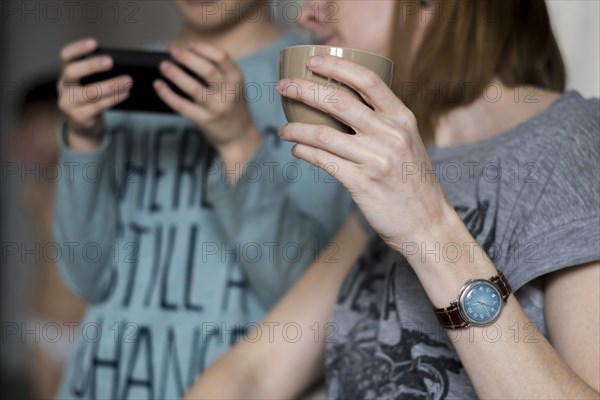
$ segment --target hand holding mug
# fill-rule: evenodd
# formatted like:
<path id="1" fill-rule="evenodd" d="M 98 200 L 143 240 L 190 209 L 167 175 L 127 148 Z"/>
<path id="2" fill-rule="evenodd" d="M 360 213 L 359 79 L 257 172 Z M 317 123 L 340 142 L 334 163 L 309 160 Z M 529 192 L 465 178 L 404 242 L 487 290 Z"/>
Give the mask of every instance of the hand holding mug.
<path id="1" fill-rule="evenodd" d="M 431 164 L 420 136 L 415 117 L 379 76 L 371 70 L 350 61 L 329 55 L 322 55 L 309 58 L 308 66 L 316 74 L 333 79 L 355 90 L 367 104 L 343 91 L 337 91 L 335 101 L 325 101 L 323 90 L 316 98 L 310 88 L 314 83 L 305 79 L 293 78 L 280 81 L 278 89 L 283 96 L 296 100 L 331 115 L 355 131 L 356 135 L 349 135 L 326 125 L 317 125 L 295 122 L 280 128 L 282 140 L 297 142 L 293 149 L 294 155 L 330 173 L 345 186 L 371 225 L 391 248 L 401 251 L 405 241 L 427 236 L 431 230 L 455 217 L 454 211 L 449 204 L 441 187 L 433 174 L 422 174 L 426 169 L 431 170 Z"/>

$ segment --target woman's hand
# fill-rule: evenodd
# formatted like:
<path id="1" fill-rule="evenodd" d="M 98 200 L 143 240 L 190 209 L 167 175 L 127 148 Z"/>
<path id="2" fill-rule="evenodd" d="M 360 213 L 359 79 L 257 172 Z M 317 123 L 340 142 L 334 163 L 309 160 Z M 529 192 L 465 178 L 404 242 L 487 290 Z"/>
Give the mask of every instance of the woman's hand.
<path id="1" fill-rule="evenodd" d="M 80 151 L 89 151 L 94 149 L 104 132 L 103 112 L 128 98 L 133 82 L 130 76 L 124 75 L 96 83 L 83 86 L 79 83 L 81 79 L 92 74 L 112 70 L 113 60 L 108 56 L 98 56 L 83 60 L 81 58 L 97 48 L 97 41 L 93 39 L 82 39 L 69 44 L 62 49 L 60 54 L 63 65 L 57 88 L 59 95 L 59 108 L 67 116 L 67 132 L 69 144 L 72 149 Z"/>
<path id="2" fill-rule="evenodd" d="M 174 63 L 166 61 L 161 64 L 160 69 L 162 74 L 193 99 L 193 102 L 178 95 L 162 80 L 155 81 L 155 89 L 160 98 L 175 111 L 193 121 L 224 158 L 231 153 L 234 158 L 248 158 L 254 153 L 260 141 L 260 135 L 253 122 L 243 91 L 243 79 L 242 72 L 236 63 L 224 50 L 202 43 L 191 43 L 185 48 L 175 48 L 171 50 L 172 58 L 198 76 L 191 76 Z M 246 157 L 240 156 L 239 152 L 244 152 Z"/>
<path id="3" fill-rule="evenodd" d="M 282 80 L 277 88 L 282 95 L 302 102 L 332 115 L 356 131 L 356 135 L 349 135 L 329 127 L 297 123 L 290 123 L 280 129 L 281 139 L 298 143 L 292 151 L 295 156 L 323 169 L 331 174 L 345 186 L 371 225 L 388 245 L 401 253 L 406 241 L 420 241 L 439 227 L 458 218 L 445 196 L 433 170 L 420 136 L 414 116 L 375 73 L 352 62 L 334 56 L 315 56 L 308 61 L 309 67 L 317 74 L 334 79 L 349 86 L 358 92 L 371 108 L 342 91 L 337 91 L 334 102 L 330 98 L 330 92 L 322 86 L 315 90 L 314 83 L 303 79 Z"/>

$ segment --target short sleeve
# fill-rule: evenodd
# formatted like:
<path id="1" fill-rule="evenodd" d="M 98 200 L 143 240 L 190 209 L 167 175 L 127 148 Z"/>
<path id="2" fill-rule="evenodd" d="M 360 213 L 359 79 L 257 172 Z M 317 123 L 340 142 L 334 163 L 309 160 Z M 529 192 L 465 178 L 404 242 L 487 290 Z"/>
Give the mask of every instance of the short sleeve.
<path id="1" fill-rule="evenodd" d="M 510 281 L 515 291 L 525 284 L 542 275 L 565 268 L 600 260 L 600 146 L 599 119 L 597 114 L 586 113 L 586 118 L 572 119 L 573 124 L 567 124 L 568 129 L 555 134 L 544 140 L 553 142 L 557 151 L 547 153 L 547 159 L 542 163 L 551 166 L 551 172 L 543 187 L 534 207 L 517 227 L 518 234 L 513 235 L 508 250 L 505 274 L 510 277 Z"/>

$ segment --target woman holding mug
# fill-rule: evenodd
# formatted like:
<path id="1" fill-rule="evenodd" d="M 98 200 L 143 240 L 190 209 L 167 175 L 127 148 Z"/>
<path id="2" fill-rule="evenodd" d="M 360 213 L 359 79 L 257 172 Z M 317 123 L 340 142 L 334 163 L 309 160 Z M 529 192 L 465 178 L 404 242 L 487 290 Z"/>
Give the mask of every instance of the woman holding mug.
<path id="1" fill-rule="evenodd" d="M 565 74 L 544 1 L 397 1 L 309 2 L 311 9 L 335 6 L 337 23 L 323 21 L 327 13 L 305 12 L 303 21 L 321 44 L 352 47 L 386 54 L 396 61 L 396 77 L 391 91 L 374 73 L 346 60 L 328 56 L 316 56 L 306 62 L 314 73 L 342 82 L 359 92 L 366 104 L 338 92 L 337 103 L 314 97 L 313 83 L 296 78 L 279 82 L 280 93 L 333 115 L 357 133 L 351 136 L 327 127 L 292 122 L 280 129 L 281 139 L 297 143 L 293 155 L 317 166 L 337 164 L 336 178 L 347 188 L 368 223 L 378 235 L 344 280 L 326 337 L 304 338 L 297 342 L 265 335 L 242 342 L 215 365 L 189 392 L 188 397 L 295 397 L 316 379 L 324 354 L 328 398 L 599 398 L 600 291 L 599 126 L 599 100 L 586 100 L 574 91 L 564 92 Z M 317 280 L 319 265 L 314 265 L 264 321 L 327 321 L 324 306 L 347 268 L 342 259 L 337 275 L 329 271 L 326 279 Z M 220 385 L 226 372 L 240 385 Z M 320 290 L 321 307 L 314 307 L 315 290 Z"/>

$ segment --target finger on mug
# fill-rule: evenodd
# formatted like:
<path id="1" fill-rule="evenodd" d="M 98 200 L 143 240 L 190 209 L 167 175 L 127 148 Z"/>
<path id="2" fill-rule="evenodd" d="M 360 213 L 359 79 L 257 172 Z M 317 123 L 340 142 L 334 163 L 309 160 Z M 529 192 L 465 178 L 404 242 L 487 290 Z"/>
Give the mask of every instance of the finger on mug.
<path id="1" fill-rule="evenodd" d="M 61 61 L 64 63 L 67 63 L 77 59 L 93 51 L 97 48 L 97 41 L 93 38 L 86 38 L 74 42 L 69 44 L 61 49 L 60 54 Z"/>
<path id="2" fill-rule="evenodd" d="M 279 82 L 278 90 L 281 95 L 304 103 L 309 106 L 315 108 L 331 115 L 343 123 L 351 127 L 356 131 L 367 131 L 374 130 L 372 124 L 379 119 L 374 119 L 375 114 L 369 107 L 347 93 L 341 90 L 335 85 L 321 85 L 314 82 L 299 78 L 295 78 L 291 79 L 287 78 Z"/>
<path id="3" fill-rule="evenodd" d="M 341 158 L 358 164 L 366 162 L 369 157 L 368 152 L 365 147 L 360 144 L 357 137 L 336 130 L 328 126 L 299 123 L 290 123 L 279 128 L 279 134 L 282 140 L 299 143 L 324 150 Z"/>
<path id="4" fill-rule="evenodd" d="M 69 102 L 75 106 L 90 103 L 92 103 L 110 96 L 117 96 L 121 94 L 130 92 L 133 85 L 133 79 L 128 75 L 122 75 L 117 77 L 83 86 L 78 85 L 70 86 L 68 84 L 64 84 L 59 93 L 59 97 L 60 101 Z"/>
<path id="5" fill-rule="evenodd" d="M 170 51 L 174 59 L 189 69 L 207 82 L 218 84 L 223 81 L 224 81 L 225 77 L 223 73 L 217 65 L 216 65 L 208 59 L 190 50 L 177 48 Z"/>
<path id="6" fill-rule="evenodd" d="M 172 82 L 184 92 L 197 101 L 202 101 L 206 96 L 206 87 L 203 85 L 196 79 L 185 72 L 176 65 L 168 61 L 163 61 L 160 65 L 160 70 L 163 76 Z"/>
<path id="7" fill-rule="evenodd" d="M 398 113 L 404 110 L 408 110 L 387 85 L 375 72 L 365 67 L 348 60 L 333 56 L 325 55 L 318 55 L 310 58 L 307 63 L 308 67 L 313 71 L 320 75 L 332 78 L 337 81 L 343 83 L 357 91 L 367 103 L 374 107 L 377 111 Z"/>
<path id="8" fill-rule="evenodd" d="M 208 120 L 210 116 L 209 112 L 197 104 L 186 99 L 173 92 L 165 82 L 161 80 L 156 80 L 153 84 L 155 90 L 159 97 L 172 109 L 177 113 L 199 124 L 201 124 Z"/>
<path id="9" fill-rule="evenodd" d="M 351 170 L 355 164 L 347 160 L 341 158 L 334 154 L 328 152 L 324 150 L 307 145 L 299 143 L 292 147 L 292 154 L 296 157 L 305 161 L 321 169 L 326 172 L 332 177 L 337 180 L 345 186 L 344 182 L 350 177 L 352 176 Z"/>
<path id="10" fill-rule="evenodd" d="M 113 59 L 109 56 L 98 56 L 84 60 L 71 62 L 64 68 L 63 73 L 62 80 L 66 82 L 76 82 L 85 77 L 96 73 L 110 70 L 113 66 Z"/>

